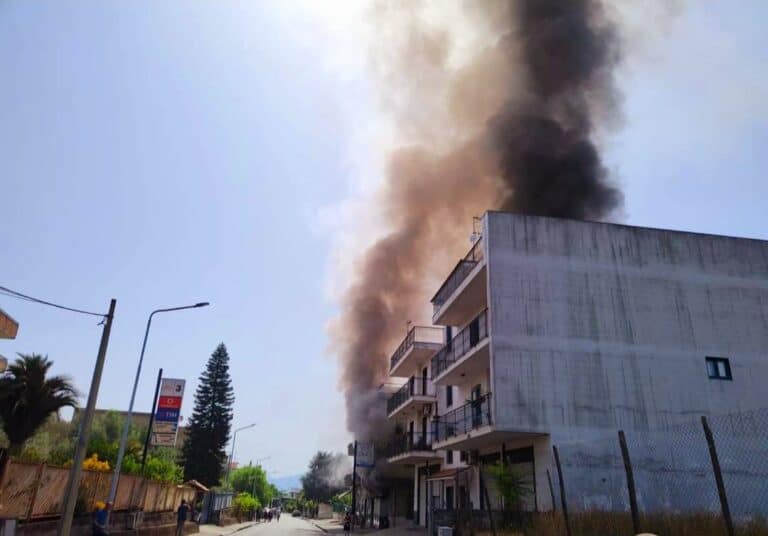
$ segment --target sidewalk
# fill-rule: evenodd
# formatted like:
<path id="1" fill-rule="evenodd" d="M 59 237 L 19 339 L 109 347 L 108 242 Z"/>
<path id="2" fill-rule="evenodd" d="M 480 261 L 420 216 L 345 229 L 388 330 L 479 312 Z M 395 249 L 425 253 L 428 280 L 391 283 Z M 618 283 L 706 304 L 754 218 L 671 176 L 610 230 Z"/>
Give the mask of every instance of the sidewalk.
<path id="1" fill-rule="evenodd" d="M 201 524 L 199 527 L 199 534 L 207 536 L 228 536 L 257 524 L 255 521 L 241 523 L 225 526 L 221 526 L 210 524 Z"/>
<path id="2" fill-rule="evenodd" d="M 427 529 L 420 527 L 413 527 L 409 526 L 399 527 L 400 526 L 381 530 L 373 528 L 356 528 L 352 534 L 364 534 L 375 533 L 381 536 L 418 536 L 427 534 Z M 313 524 L 325 532 L 333 534 L 343 534 L 343 525 L 341 520 L 323 519 L 307 519 Z"/>

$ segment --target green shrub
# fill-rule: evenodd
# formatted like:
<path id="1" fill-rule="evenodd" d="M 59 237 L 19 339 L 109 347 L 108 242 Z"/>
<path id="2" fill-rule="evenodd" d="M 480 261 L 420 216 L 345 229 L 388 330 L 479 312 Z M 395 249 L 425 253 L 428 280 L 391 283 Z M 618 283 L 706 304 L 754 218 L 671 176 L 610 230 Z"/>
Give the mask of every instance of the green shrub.
<path id="1" fill-rule="evenodd" d="M 244 518 L 250 518 L 254 511 L 261 506 L 257 498 L 253 497 L 250 493 L 245 492 L 237 495 L 233 502 L 233 507 L 234 513 L 239 519 Z"/>

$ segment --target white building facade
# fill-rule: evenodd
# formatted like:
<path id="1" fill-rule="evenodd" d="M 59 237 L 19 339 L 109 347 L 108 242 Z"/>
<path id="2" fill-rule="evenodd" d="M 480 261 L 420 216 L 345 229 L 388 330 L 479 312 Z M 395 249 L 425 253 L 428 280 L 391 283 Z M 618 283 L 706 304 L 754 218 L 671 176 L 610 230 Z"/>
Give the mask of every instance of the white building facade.
<path id="1" fill-rule="evenodd" d="M 403 342 L 390 369 L 392 376 L 407 378 L 406 391 L 390 409 L 406 437 L 414 438 L 399 454 L 388 456 L 390 463 L 410 463 L 414 469 L 414 508 L 420 524 L 425 524 L 431 481 L 433 507 L 484 507 L 478 466 L 503 459 L 529 476 L 534 492 L 527 507 L 542 511 L 553 508 L 546 470 L 552 471 L 552 445 L 562 442 L 589 441 L 616 434 L 616 430 L 652 430 L 712 415 L 768 408 L 768 281 L 768 242 L 754 240 L 488 211 L 482 220 L 482 233 L 465 258 L 460 261 L 433 298 L 433 328 L 419 328 Z"/>

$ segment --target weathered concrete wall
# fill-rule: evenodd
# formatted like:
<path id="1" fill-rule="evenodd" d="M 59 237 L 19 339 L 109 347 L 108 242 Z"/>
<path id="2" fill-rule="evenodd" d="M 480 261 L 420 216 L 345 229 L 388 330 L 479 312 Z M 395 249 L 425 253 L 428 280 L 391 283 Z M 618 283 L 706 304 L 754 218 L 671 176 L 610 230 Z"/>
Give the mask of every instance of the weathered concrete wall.
<path id="1" fill-rule="evenodd" d="M 491 377 L 496 424 L 504 429 L 547 433 L 549 438 L 535 441 L 538 500 L 544 510 L 551 504 L 545 470 L 552 467 L 550 445 L 582 440 L 583 451 L 571 450 L 573 464 L 585 469 L 570 476 L 577 488 L 603 489 L 605 493 L 579 494 L 585 507 L 623 508 L 626 498 L 619 492 L 624 482 L 614 471 L 615 452 L 592 452 L 590 444 L 604 437 L 614 438 L 617 429 L 645 431 L 692 421 L 702 415 L 717 415 L 768 407 L 768 277 L 768 242 L 744 239 L 490 212 L 485 220 L 484 238 L 487 245 L 491 334 Z M 729 358 L 734 381 L 709 380 L 704 360 L 708 356 Z M 641 485 L 655 469 L 652 456 L 638 462 Z M 594 470 L 601 460 L 606 462 L 604 475 Z M 665 504 L 661 499 L 648 507 Z"/>
<path id="2" fill-rule="evenodd" d="M 492 345 L 492 372 L 498 425 L 550 432 L 576 439 L 606 429 L 649 429 L 686 421 L 704 414 L 720 414 L 768 406 L 768 292 L 768 242 L 753 240 L 500 213 L 488 213 L 486 229 Z M 729 357 L 734 381 L 709 380 L 704 362 L 707 356 Z"/>

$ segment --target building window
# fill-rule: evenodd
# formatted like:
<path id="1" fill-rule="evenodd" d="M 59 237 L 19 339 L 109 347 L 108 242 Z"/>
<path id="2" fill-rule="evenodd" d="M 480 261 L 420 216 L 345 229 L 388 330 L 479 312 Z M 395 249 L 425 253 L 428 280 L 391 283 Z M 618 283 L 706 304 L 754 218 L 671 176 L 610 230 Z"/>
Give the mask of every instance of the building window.
<path id="1" fill-rule="evenodd" d="M 460 451 L 460 462 L 466 463 L 468 459 L 467 452 L 468 451 Z"/>
<path id="2" fill-rule="evenodd" d="M 448 450 L 446 454 L 446 463 L 448 464 L 452 464 L 453 462 L 453 452 L 452 450 Z"/>
<path id="3" fill-rule="evenodd" d="M 452 385 L 448 385 L 447 387 L 446 385 L 446 407 L 451 407 L 453 403 L 453 387 Z"/>
<path id="4" fill-rule="evenodd" d="M 706 362 L 708 377 L 711 379 L 732 380 L 731 369 L 729 361 L 727 358 L 713 357 L 707 357 Z"/>

